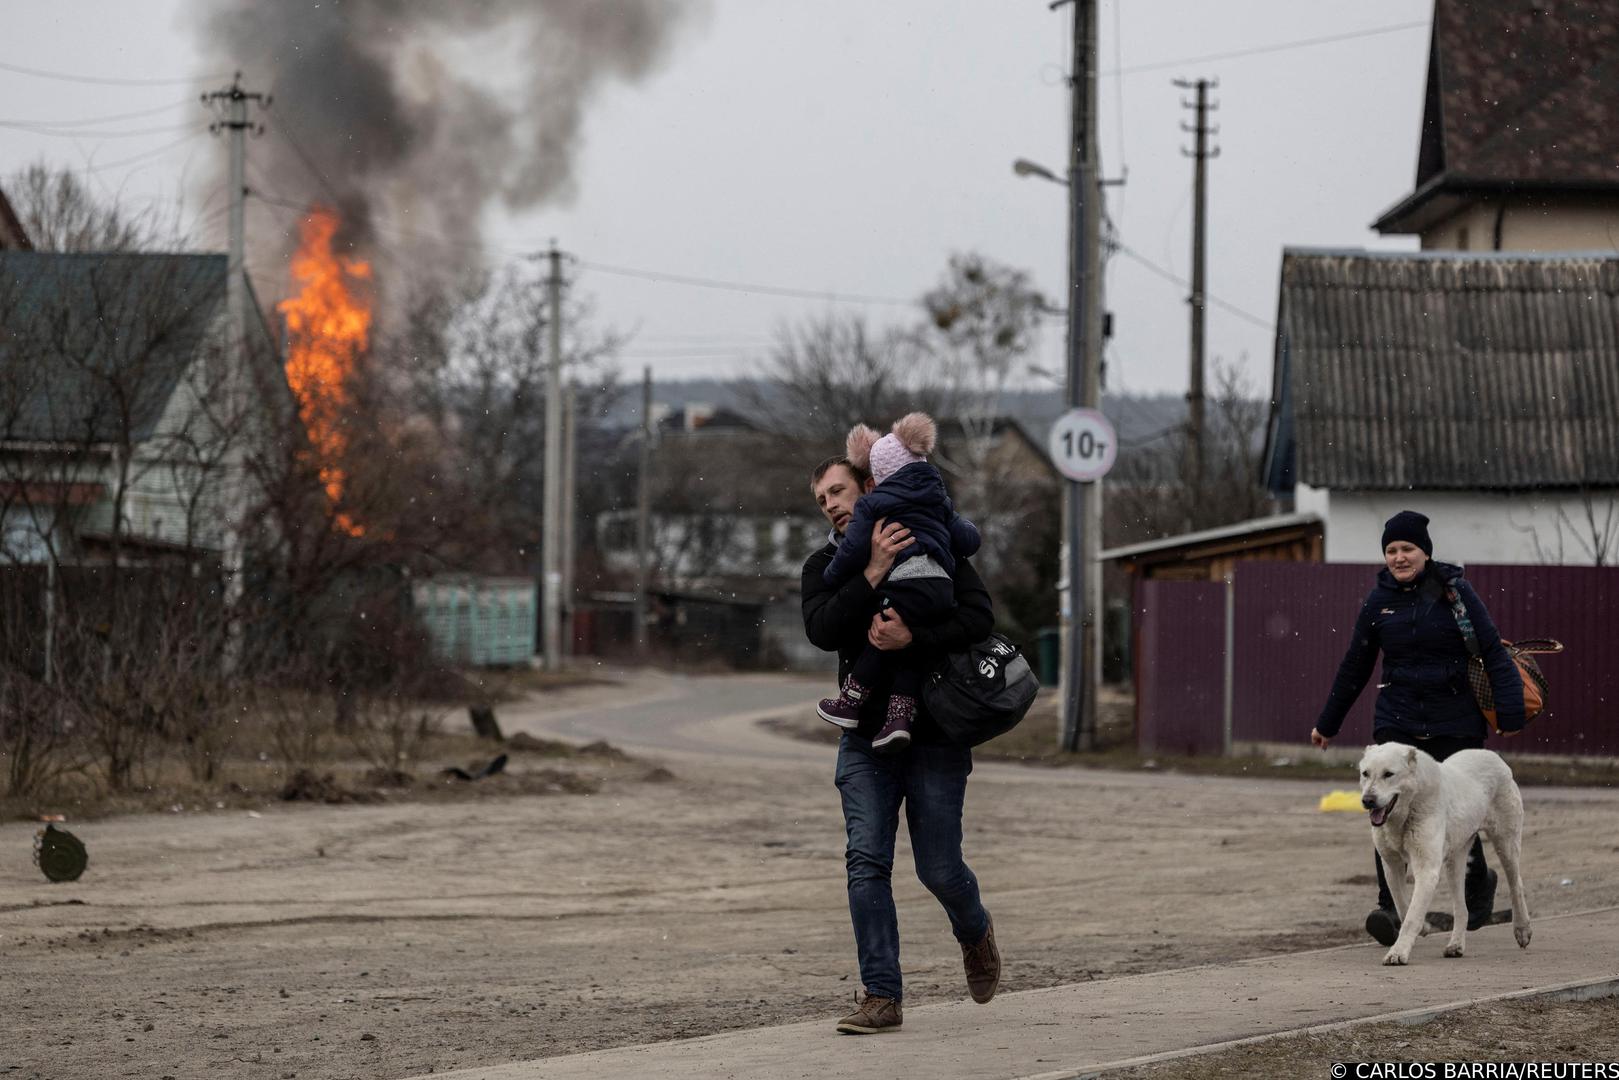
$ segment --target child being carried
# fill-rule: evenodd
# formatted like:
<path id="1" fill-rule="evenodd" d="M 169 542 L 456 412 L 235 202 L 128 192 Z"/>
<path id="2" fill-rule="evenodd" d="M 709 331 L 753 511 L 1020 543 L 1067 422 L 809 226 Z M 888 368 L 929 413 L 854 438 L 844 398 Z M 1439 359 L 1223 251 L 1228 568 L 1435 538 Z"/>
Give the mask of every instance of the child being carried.
<path id="1" fill-rule="evenodd" d="M 852 464 L 869 471 L 877 486 L 857 501 L 836 553 L 822 576 L 826 583 L 836 588 L 864 570 L 869 561 L 876 521 L 900 522 L 916 541 L 895 555 L 895 562 L 878 587 L 884 609 L 892 607 L 912 629 L 944 621 L 954 608 L 955 560 L 976 554 L 981 535 L 972 522 L 954 511 L 938 469 L 925 460 L 936 444 L 936 424 L 919 411 L 902 417 L 885 436 L 862 424 L 852 429 L 847 438 L 847 455 Z M 895 753 L 909 744 L 926 665 L 939 659 L 913 647 L 885 652 L 868 643 L 854 664 L 837 697 L 821 700 L 817 711 L 822 718 L 847 731 L 858 727 L 860 707 L 875 690 L 892 680 L 886 719 L 872 741 L 874 749 Z"/>

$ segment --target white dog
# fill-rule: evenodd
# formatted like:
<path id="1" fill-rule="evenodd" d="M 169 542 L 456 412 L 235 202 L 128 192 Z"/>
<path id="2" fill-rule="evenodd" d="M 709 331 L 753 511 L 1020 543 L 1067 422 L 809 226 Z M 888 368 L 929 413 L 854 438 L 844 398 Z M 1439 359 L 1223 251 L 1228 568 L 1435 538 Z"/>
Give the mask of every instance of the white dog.
<path id="1" fill-rule="evenodd" d="M 1426 915 L 1444 870 L 1450 869 L 1453 891 L 1453 925 L 1444 956 L 1463 956 L 1468 915 L 1464 891 L 1465 869 L 1473 837 L 1482 830 L 1488 834 L 1511 892 L 1514 934 L 1520 947 L 1528 947 L 1531 937 L 1530 917 L 1520 871 L 1520 856 L 1523 804 L 1509 766 L 1495 753 L 1480 749 L 1459 750 L 1441 763 L 1419 749 L 1394 743 L 1368 747 L 1360 763 L 1362 805 L 1368 810 L 1376 847 L 1381 856 L 1401 923 L 1399 935 L 1384 957 L 1385 965 L 1408 964 L 1413 942 L 1426 928 Z M 1413 874 L 1412 890 L 1407 893 L 1407 869 Z"/>

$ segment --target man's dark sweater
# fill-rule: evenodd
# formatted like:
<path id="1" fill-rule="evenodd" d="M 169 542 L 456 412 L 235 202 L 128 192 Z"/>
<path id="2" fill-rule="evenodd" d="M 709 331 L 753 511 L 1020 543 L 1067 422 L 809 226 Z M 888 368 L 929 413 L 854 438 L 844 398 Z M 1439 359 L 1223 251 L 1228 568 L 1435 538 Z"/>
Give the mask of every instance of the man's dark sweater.
<path id="1" fill-rule="evenodd" d="M 862 571 L 837 587 L 826 584 L 822 575 L 837 551 L 837 544 L 830 543 L 809 557 L 803 567 L 801 585 L 802 608 L 808 639 L 818 648 L 839 653 L 839 686 L 868 642 L 867 635 L 873 617 L 881 607 L 881 591 L 872 588 Z M 986 638 L 994 628 L 993 608 L 987 588 L 968 559 L 957 559 L 954 580 L 955 610 L 944 621 L 928 626 L 910 627 L 913 638 L 911 648 L 920 649 L 941 660 L 946 653 L 962 650 Z M 888 696 L 881 687 L 863 703 L 856 733 L 869 740 L 885 720 Z M 912 730 L 916 741 L 943 742 L 943 737 L 926 712 L 925 702 L 919 702 L 917 718 Z"/>

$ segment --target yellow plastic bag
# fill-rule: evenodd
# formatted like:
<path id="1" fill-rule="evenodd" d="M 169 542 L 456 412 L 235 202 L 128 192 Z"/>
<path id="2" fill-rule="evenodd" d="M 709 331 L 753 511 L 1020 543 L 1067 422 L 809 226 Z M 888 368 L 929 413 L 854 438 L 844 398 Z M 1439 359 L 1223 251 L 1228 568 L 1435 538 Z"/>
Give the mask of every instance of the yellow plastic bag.
<path id="1" fill-rule="evenodd" d="M 1318 810 L 1322 812 L 1330 812 L 1339 811 L 1360 813 L 1365 809 L 1361 802 L 1361 797 L 1358 791 L 1335 790 L 1323 796 L 1318 805 Z"/>

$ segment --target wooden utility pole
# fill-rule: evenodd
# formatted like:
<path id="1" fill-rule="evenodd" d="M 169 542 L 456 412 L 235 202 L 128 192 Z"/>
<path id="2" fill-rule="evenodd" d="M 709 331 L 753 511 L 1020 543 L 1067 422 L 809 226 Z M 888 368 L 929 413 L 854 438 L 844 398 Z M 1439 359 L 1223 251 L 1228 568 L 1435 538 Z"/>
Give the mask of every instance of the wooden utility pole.
<path id="1" fill-rule="evenodd" d="M 1195 504 L 1200 497 L 1205 471 L 1205 360 L 1207 161 L 1220 152 L 1208 146 L 1208 137 L 1218 132 L 1207 125 L 1208 113 L 1218 107 L 1208 99 L 1209 90 L 1219 84 L 1207 78 L 1193 81 L 1175 80 L 1177 88 L 1195 90 L 1195 101 L 1182 101 L 1183 106 L 1194 110 L 1195 120 L 1189 125 L 1182 121 L 1182 130 L 1194 136 L 1193 150 L 1181 152 L 1194 159 L 1194 205 L 1190 309 L 1190 374 L 1188 395 L 1187 441 L 1184 468 L 1184 481 L 1188 490 L 1188 505 Z"/>
<path id="2" fill-rule="evenodd" d="M 642 427 L 639 453 L 636 526 L 637 570 L 634 608 L 636 657 L 644 663 L 648 652 L 648 636 L 647 627 L 650 566 L 650 519 L 652 446 L 654 434 L 652 367 L 644 368 L 642 402 Z"/>
<path id="3" fill-rule="evenodd" d="M 577 533 L 577 473 L 578 469 L 577 388 L 571 378 L 565 390 L 564 405 L 564 424 L 561 598 L 562 642 L 563 655 L 571 658 L 574 654 L 573 612 L 575 605 L 575 584 Z"/>
<path id="4" fill-rule="evenodd" d="M 1069 407 L 1097 408 L 1100 396 L 1101 311 L 1100 236 L 1100 193 L 1096 131 L 1097 23 L 1096 0 L 1059 0 L 1051 6 L 1073 5 L 1070 137 L 1068 171 L 1070 244 L 1066 402 Z M 1100 591 L 1100 577 L 1095 560 L 1100 546 L 1100 485 L 1068 481 L 1065 494 L 1067 599 L 1063 673 L 1064 699 L 1061 747 L 1072 752 L 1096 749 L 1096 694 Z"/>
<path id="5" fill-rule="evenodd" d="M 563 494 L 562 461 L 563 439 L 562 322 L 562 255 L 553 242 L 548 252 L 549 363 L 547 380 L 544 449 L 544 506 L 542 528 L 542 643 L 545 670 L 555 671 L 561 668 L 560 625 L 562 581 L 562 542 Z"/>

